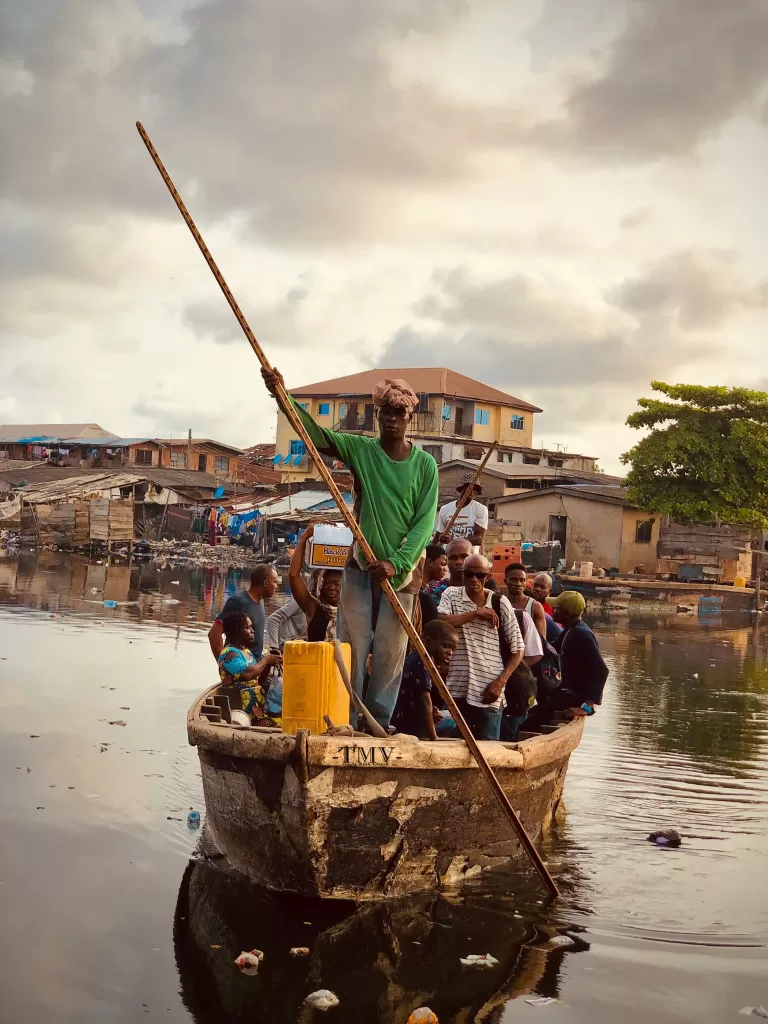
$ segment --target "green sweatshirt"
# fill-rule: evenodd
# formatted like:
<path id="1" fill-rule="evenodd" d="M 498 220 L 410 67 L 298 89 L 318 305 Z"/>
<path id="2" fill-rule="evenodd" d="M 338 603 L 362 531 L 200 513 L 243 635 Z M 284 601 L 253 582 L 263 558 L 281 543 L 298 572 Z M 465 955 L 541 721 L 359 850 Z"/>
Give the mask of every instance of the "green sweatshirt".
<path id="1" fill-rule="evenodd" d="M 359 519 L 361 530 L 378 559 L 390 561 L 396 569 L 396 575 L 391 581 L 394 588 L 398 589 L 419 560 L 433 535 L 438 499 L 438 480 L 437 465 L 433 457 L 414 445 L 408 458 L 400 462 L 391 460 L 382 449 L 379 439 L 321 428 L 306 411 L 290 398 L 314 443 L 321 449 L 335 451 L 356 476 L 359 487 Z M 366 568 L 362 561 L 362 555 L 357 553 L 362 568 Z"/>

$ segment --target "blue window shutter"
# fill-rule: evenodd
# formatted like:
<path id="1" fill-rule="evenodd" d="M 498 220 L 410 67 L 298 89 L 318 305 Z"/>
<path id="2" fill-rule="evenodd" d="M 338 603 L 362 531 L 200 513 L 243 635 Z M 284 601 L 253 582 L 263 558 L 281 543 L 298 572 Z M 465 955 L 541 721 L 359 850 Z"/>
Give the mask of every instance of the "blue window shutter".
<path id="1" fill-rule="evenodd" d="M 320 415 L 328 415 L 330 410 L 329 403 L 319 403 L 318 414 Z"/>

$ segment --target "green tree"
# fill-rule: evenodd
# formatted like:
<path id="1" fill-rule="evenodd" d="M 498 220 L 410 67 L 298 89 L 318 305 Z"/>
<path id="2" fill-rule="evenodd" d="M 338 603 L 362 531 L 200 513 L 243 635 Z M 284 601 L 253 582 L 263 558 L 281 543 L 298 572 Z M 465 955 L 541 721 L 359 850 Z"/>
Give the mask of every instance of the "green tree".
<path id="1" fill-rule="evenodd" d="M 627 425 L 651 431 L 622 456 L 622 462 L 631 466 L 626 479 L 629 495 L 639 507 L 680 520 L 742 524 L 764 529 L 768 527 L 768 393 L 739 388 L 674 385 L 653 381 L 650 386 L 669 400 L 639 398 L 639 410 L 628 416 Z"/>

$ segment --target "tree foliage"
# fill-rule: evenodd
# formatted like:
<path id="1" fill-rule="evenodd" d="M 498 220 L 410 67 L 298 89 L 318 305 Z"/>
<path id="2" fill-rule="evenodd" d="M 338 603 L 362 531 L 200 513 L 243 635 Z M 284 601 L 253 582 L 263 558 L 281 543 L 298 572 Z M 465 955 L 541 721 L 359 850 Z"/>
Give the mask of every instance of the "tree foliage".
<path id="1" fill-rule="evenodd" d="M 649 428 L 650 432 L 622 457 L 622 462 L 631 466 L 626 478 L 629 496 L 639 507 L 680 520 L 741 524 L 768 529 L 768 393 L 739 388 L 674 385 L 653 381 L 650 386 L 669 400 L 639 398 L 639 409 L 628 417 L 627 424 L 638 429 Z"/>

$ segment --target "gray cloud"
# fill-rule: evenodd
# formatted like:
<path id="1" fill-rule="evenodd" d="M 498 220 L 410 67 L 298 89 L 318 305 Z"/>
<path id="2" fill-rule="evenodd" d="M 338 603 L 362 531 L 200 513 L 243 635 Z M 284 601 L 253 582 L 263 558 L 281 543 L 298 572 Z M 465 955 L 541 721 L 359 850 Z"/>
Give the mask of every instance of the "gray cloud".
<path id="1" fill-rule="evenodd" d="M 226 417 L 202 412 L 198 407 L 187 406 L 158 394 L 138 397 L 129 410 L 133 415 L 150 420 L 158 436 L 179 436 L 186 435 L 188 430 L 192 428 L 193 436 L 198 437 L 210 434 L 215 437 Z"/>
<path id="2" fill-rule="evenodd" d="M 714 133 L 730 118 L 751 108 L 768 79 L 768 7 L 763 0 L 636 0 L 628 4 L 629 18 L 626 27 L 609 50 L 602 71 L 595 77 L 576 84 L 566 104 L 566 122 L 539 128 L 533 134 L 542 144 L 566 143 L 576 148 L 585 160 L 616 159 L 632 162 L 685 154 Z M 568 0 L 551 0 L 549 18 Z"/>
<path id="3" fill-rule="evenodd" d="M 610 300 L 618 306 L 639 316 L 657 314 L 674 316 L 684 330 L 692 330 L 720 325 L 741 309 L 768 308 L 768 280 L 754 285 L 746 284 L 740 274 L 734 253 L 702 252 L 688 250 L 673 255 L 659 262 L 642 275 L 626 281 L 609 293 Z"/>
<path id="4" fill-rule="evenodd" d="M 433 287 L 414 307 L 415 316 L 433 321 L 433 327 L 404 326 L 394 333 L 375 362 L 380 366 L 400 367 L 441 364 L 451 367 L 535 403 L 553 403 L 542 423 L 548 429 L 567 427 L 567 417 L 574 411 L 599 421 L 609 411 L 603 406 L 606 396 L 629 395 L 655 377 L 665 380 L 683 368 L 706 362 L 719 348 L 707 330 L 722 325 L 742 309 L 768 306 L 768 287 L 744 284 L 732 254 L 686 251 L 669 257 L 607 292 L 604 306 L 581 304 L 565 297 L 558 286 L 550 288 L 521 274 L 499 280 L 479 281 L 464 266 L 433 275 Z"/>
<path id="5" fill-rule="evenodd" d="M 302 282 L 291 287 L 282 298 L 272 306 L 250 306 L 244 312 L 252 329 L 259 339 L 284 347 L 294 347 L 303 343 L 298 316 L 310 292 Z M 190 304 L 183 312 L 183 322 L 200 340 L 211 340 L 218 344 L 236 343 L 243 340 L 242 330 L 223 296 L 219 299 Z"/>

